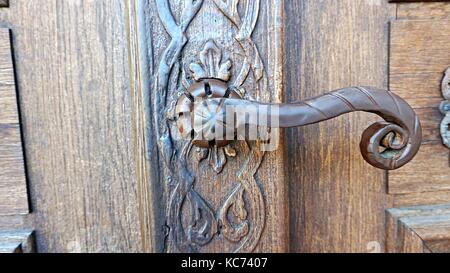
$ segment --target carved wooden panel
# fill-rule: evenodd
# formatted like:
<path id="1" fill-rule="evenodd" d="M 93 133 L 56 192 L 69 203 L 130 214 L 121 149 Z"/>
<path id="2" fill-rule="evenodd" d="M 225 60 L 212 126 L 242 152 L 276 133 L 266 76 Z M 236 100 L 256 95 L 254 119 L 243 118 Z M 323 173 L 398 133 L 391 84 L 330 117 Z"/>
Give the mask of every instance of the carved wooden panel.
<path id="1" fill-rule="evenodd" d="M 174 104 L 196 80 L 207 77 L 221 79 L 247 99 L 276 102 L 280 100 L 282 93 L 282 21 L 283 1 L 238 0 L 228 1 L 180 1 L 156 0 L 150 2 L 150 13 L 142 16 L 147 19 L 147 29 L 151 31 L 150 42 L 144 51 L 152 50 L 154 58 L 152 70 L 153 80 L 151 84 L 152 120 L 156 142 L 150 145 L 158 146 L 161 171 L 160 187 L 163 194 L 160 207 L 165 211 L 159 226 L 165 230 L 164 252 L 218 252 L 287 251 L 287 216 L 285 183 L 283 178 L 282 151 L 266 155 L 260 148 L 261 143 L 241 141 L 223 148 L 200 149 L 192 147 L 192 142 L 180 140 L 175 123 Z"/>
<path id="2" fill-rule="evenodd" d="M 389 193 L 396 194 L 402 194 L 446 190 L 450 190 L 450 151 L 442 144 L 441 129 L 441 123 L 443 116 L 439 109 L 443 99 L 442 90 L 442 83 L 446 69 L 450 66 L 450 21 L 446 20 L 396 20 L 391 25 L 390 82 L 391 90 L 407 100 L 416 110 L 422 121 L 424 136 L 423 145 L 419 154 L 410 164 L 399 170 L 390 172 L 389 179 Z"/>
<path id="3" fill-rule="evenodd" d="M 11 47 L 10 33 L 9 29 L 2 28 L 0 31 L 0 125 L 0 215 L 23 214 L 28 213 L 28 203 L 24 161 L 24 157 L 22 145 L 16 89 Z"/>
<path id="4" fill-rule="evenodd" d="M 450 205 L 446 204 L 444 205 L 409 207 L 397 209 L 390 209 L 387 213 L 387 252 L 403 253 L 408 252 L 415 253 L 419 252 L 450 253 Z"/>

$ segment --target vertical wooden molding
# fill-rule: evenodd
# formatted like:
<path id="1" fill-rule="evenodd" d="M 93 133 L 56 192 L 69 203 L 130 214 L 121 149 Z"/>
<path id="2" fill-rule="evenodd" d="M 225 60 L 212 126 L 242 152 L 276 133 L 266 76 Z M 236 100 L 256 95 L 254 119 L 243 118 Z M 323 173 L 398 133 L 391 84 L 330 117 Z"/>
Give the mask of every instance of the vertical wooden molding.
<path id="1" fill-rule="evenodd" d="M 133 137 L 134 143 L 135 168 L 137 185 L 137 198 L 139 214 L 138 217 L 141 236 L 141 252 L 157 252 L 161 248 L 156 239 L 156 231 L 159 227 L 155 226 L 156 222 L 152 212 L 158 209 L 154 200 L 158 200 L 151 189 L 151 181 L 157 179 L 151 171 L 151 161 L 147 160 L 150 157 L 148 153 L 147 146 L 149 111 L 148 100 L 148 78 L 149 68 L 147 52 L 142 52 L 148 38 L 145 29 L 145 24 L 139 22 L 147 8 L 145 0 L 137 1 L 126 1 L 126 16 L 129 57 L 130 82 L 131 88 Z"/>
<path id="2" fill-rule="evenodd" d="M 260 151 L 260 143 L 238 142 L 224 148 L 198 149 L 192 147 L 192 143 L 180 140 L 175 125 L 174 104 L 196 80 L 204 77 L 221 79 L 234 88 L 245 98 L 279 102 L 282 97 L 282 39 L 283 1 L 200 1 L 175 4 L 168 0 L 150 1 L 149 13 L 141 15 L 152 23 L 147 25 L 151 33 L 149 44 L 141 52 L 153 51 L 153 79 L 151 86 L 152 127 L 155 133 L 154 140 L 149 146 L 158 147 L 159 152 L 160 182 L 160 188 L 165 211 L 160 229 L 165 231 L 164 250 L 168 252 L 251 252 L 255 251 L 278 252 L 287 251 L 287 218 L 288 205 L 283 174 L 282 151 L 268 155 Z M 238 13 L 238 5 L 242 9 L 242 13 Z M 272 168 L 269 172 L 264 168 Z"/>
<path id="3" fill-rule="evenodd" d="M 0 130 L 0 215 L 27 214 L 29 211 L 24 156 L 22 143 L 20 123 L 15 80 L 11 43 L 11 34 L 9 29 L 4 28 L 0 30 Z"/>

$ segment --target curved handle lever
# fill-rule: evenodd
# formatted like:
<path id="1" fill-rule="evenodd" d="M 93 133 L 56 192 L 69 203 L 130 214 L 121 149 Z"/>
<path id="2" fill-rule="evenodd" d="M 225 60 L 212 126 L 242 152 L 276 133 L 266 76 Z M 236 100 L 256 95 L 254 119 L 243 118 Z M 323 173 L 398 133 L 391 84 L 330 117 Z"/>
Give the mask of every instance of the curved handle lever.
<path id="1" fill-rule="evenodd" d="M 413 159 L 420 147 L 422 138 L 422 132 L 419 118 L 409 104 L 399 97 L 391 92 L 369 87 L 354 87 L 337 90 L 316 98 L 311 99 L 304 102 L 284 104 L 268 104 L 240 99 L 236 92 L 226 88 L 222 83 L 216 80 L 210 80 L 196 87 L 191 92 L 179 101 L 177 112 L 181 117 L 179 124 L 180 131 L 187 133 L 193 138 L 195 145 L 204 147 L 210 145 L 224 145 L 235 139 L 237 129 L 250 125 L 277 128 L 294 127 L 308 125 L 331 119 L 350 112 L 362 111 L 376 114 L 383 118 L 386 122 L 377 122 L 364 131 L 360 146 L 363 157 L 369 163 L 375 167 L 390 170 L 398 169 Z M 218 130 L 223 138 L 217 141 Z M 202 100 L 195 103 L 195 98 L 202 98 Z"/>

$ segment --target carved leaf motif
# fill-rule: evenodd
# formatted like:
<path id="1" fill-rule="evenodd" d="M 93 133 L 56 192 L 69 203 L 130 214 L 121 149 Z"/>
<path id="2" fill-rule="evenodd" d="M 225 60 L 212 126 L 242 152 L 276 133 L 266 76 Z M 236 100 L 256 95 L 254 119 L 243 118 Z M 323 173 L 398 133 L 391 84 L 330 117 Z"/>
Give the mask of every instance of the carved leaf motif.
<path id="1" fill-rule="evenodd" d="M 209 157 L 209 162 L 211 166 L 217 174 L 220 174 L 223 170 L 227 162 L 227 160 L 224 149 L 222 148 L 218 148 L 217 146 L 213 146 L 215 147 L 210 148 Z"/>
<path id="2" fill-rule="evenodd" d="M 260 56 L 260 54 L 256 44 L 253 43 L 252 48 L 253 46 L 253 52 L 252 54 L 254 55 L 253 60 L 252 66 L 254 71 L 255 80 L 257 81 L 261 80 L 264 75 L 264 65 Z"/>
<path id="3" fill-rule="evenodd" d="M 213 238 L 217 232 L 217 222 L 215 218 L 215 214 L 211 208 L 207 203 L 196 191 L 192 190 L 189 195 L 191 203 L 192 215 L 191 223 L 187 229 L 188 239 L 191 242 L 200 246 L 203 246 L 209 243 Z"/>
<path id="4" fill-rule="evenodd" d="M 216 44 L 212 39 L 206 42 L 203 50 L 200 52 L 199 56 L 201 63 L 201 65 L 197 63 L 192 63 L 189 67 L 193 75 L 193 78 L 197 81 L 207 78 L 215 78 L 220 79 L 224 81 L 228 81 L 231 76 L 230 70 L 232 66 L 230 59 L 221 64 L 222 58 L 222 51 Z"/>
<path id="5" fill-rule="evenodd" d="M 203 68 L 202 66 L 196 63 L 192 63 L 189 68 L 193 75 L 193 77 L 196 81 L 200 81 L 201 79 L 208 78 L 208 74 L 207 73 Z"/>
<path id="6" fill-rule="evenodd" d="M 232 64 L 230 60 L 227 61 L 221 65 L 219 71 L 217 75 L 217 78 L 227 82 L 230 80 L 231 74 L 230 70 L 232 66 Z"/>
<path id="7" fill-rule="evenodd" d="M 222 59 L 222 53 L 221 51 L 213 40 L 209 40 L 205 45 L 203 50 L 200 53 L 200 59 L 203 65 L 206 69 L 209 76 L 209 77 L 213 77 L 217 73 L 219 65 Z"/>
<path id="8" fill-rule="evenodd" d="M 228 146 L 221 148 L 212 148 L 208 149 L 202 148 L 197 148 L 195 152 L 194 158 L 195 158 L 197 162 L 201 162 L 206 159 L 209 159 L 209 164 L 214 169 L 217 174 L 222 173 L 223 169 L 227 162 L 227 157 L 233 157 L 233 158 L 237 156 L 237 152 L 233 147 Z"/>
<path id="9" fill-rule="evenodd" d="M 247 219 L 248 214 L 245 207 L 244 194 L 244 189 L 240 183 L 232 192 L 229 197 L 223 205 L 219 212 L 219 216 L 218 218 L 221 224 L 221 233 L 224 237 L 233 242 L 240 242 L 249 232 L 249 222 Z M 235 220 L 230 222 L 230 213 L 233 219 Z"/>
<path id="10" fill-rule="evenodd" d="M 224 147 L 225 154 L 229 157 L 235 157 L 237 156 L 237 152 L 236 149 L 233 148 L 229 146 L 225 146 L 227 147 Z"/>

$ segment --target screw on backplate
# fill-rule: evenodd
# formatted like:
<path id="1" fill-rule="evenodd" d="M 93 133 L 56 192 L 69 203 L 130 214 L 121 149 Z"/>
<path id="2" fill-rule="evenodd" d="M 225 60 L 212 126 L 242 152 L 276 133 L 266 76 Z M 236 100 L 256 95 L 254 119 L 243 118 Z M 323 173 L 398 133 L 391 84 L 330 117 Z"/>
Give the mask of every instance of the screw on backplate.
<path id="1" fill-rule="evenodd" d="M 205 94 L 209 97 L 213 94 L 211 90 L 211 86 L 209 82 L 205 82 L 204 84 L 205 88 Z"/>
<path id="2" fill-rule="evenodd" d="M 445 114 L 450 112 L 450 101 L 443 101 L 440 106 L 440 109 L 441 113 L 445 115 Z"/>

